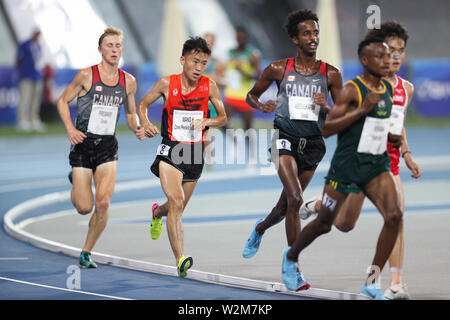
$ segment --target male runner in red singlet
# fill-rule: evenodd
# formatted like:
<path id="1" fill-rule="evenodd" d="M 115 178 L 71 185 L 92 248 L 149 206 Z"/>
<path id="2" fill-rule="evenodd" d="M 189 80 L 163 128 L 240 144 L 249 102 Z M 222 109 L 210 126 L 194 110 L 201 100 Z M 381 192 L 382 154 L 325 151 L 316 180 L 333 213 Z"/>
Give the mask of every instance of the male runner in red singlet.
<path id="1" fill-rule="evenodd" d="M 391 56 L 390 73 L 384 78 L 393 84 L 394 90 L 391 128 L 391 132 L 395 134 L 401 134 L 403 137 L 403 143 L 400 149 L 393 148 L 389 141 L 387 149 L 389 153 L 391 164 L 391 171 L 394 176 L 397 185 L 400 191 L 401 210 L 404 211 L 405 207 L 404 191 L 399 173 L 399 164 L 400 154 L 404 159 L 406 164 L 412 173 L 411 177 L 418 179 L 421 175 L 421 168 L 413 161 L 406 137 L 406 133 L 403 125 L 403 121 L 406 114 L 407 108 L 412 99 L 414 88 L 413 84 L 396 75 L 399 71 L 405 56 L 405 48 L 408 38 L 407 31 L 399 24 L 395 22 L 387 22 L 382 24 L 380 29 L 375 29 L 368 34 L 368 36 L 375 36 L 383 38 L 389 47 L 391 52 Z M 403 224 L 401 224 L 397 240 L 394 248 L 389 259 L 391 275 L 391 286 L 385 290 L 384 296 L 389 299 L 408 299 L 410 298 L 405 285 L 402 281 L 401 274 L 401 270 L 403 265 L 404 247 L 404 235 Z M 348 196 L 333 224 L 340 230 L 347 233 L 353 229 L 360 215 L 365 198 L 365 196 L 362 192 L 357 194 L 353 193 Z M 301 216 L 306 217 L 319 210 L 322 201 L 307 201 L 300 210 Z"/>
<path id="2" fill-rule="evenodd" d="M 128 126 L 136 135 L 138 139 L 145 139 L 144 129 L 138 126 L 137 122 L 135 100 L 136 82 L 134 77 L 118 68 L 119 61 L 123 51 L 123 35 L 120 29 L 108 27 L 100 38 L 98 49 L 103 58 L 100 64 L 81 70 L 59 98 L 57 104 L 58 111 L 67 131 L 69 140 L 72 146 L 69 157 L 72 171 L 69 176 L 73 185 L 71 193 L 71 199 L 78 212 L 83 215 L 88 214 L 92 211 L 94 204 L 94 197 L 91 185 L 94 178 L 95 190 L 95 209 L 89 223 L 89 228 L 85 243 L 79 259 L 80 266 L 86 268 L 96 268 L 97 266 L 91 259 L 91 251 L 107 224 L 110 199 L 114 190 L 118 156 L 118 144 L 115 133 L 121 105 L 124 104 Z M 77 114 L 75 127 L 72 122 L 68 104 L 77 96 Z"/>
<path id="3" fill-rule="evenodd" d="M 180 61 L 183 67 L 182 73 L 161 78 L 147 95 L 143 98 L 138 107 L 138 114 L 148 137 L 153 137 L 160 132 L 158 128 L 149 121 L 147 115 L 147 108 L 162 96 L 165 100 L 163 111 L 161 129 L 162 141 L 157 150 L 155 160 L 151 167 L 151 171 L 160 178 L 161 185 L 168 201 L 161 205 L 154 204 L 152 208 L 152 223 L 150 229 L 152 239 L 158 239 L 162 231 L 162 217 L 167 215 L 167 228 L 169 240 L 175 257 L 179 277 L 186 277 L 188 269 L 193 265 L 192 256 L 183 256 L 183 228 L 181 217 L 199 179 L 204 165 L 203 152 L 204 146 L 205 128 L 223 126 L 228 122 L 218 87 L 214 81 L 202 75 L 206 68 L 210 57 L 211 51 L 204 39 L 200 37 L 188 39 L 184 44 Z M 210 100 L 217 113 L 216 117 L 208 118 L 208 104 Z"/>

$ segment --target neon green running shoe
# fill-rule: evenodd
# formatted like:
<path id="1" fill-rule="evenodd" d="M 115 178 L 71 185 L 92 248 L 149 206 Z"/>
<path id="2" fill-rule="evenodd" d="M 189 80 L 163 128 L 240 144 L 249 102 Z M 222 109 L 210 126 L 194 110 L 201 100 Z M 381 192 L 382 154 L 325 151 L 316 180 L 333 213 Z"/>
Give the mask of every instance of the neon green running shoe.
<path id="1" fill-rule="evenodd" d="M 179 278 L 180 277 L 183 278 L 187 276 L 187 273 L 188 269 L 192 267 L 193 263 L 193 258 L 190 256 L 183 256 L 179 261 L 177 269 Z"/>
<path id="2" fill-rule="evenodd" d="M 79 258 L 79 263 L 80 267 L 85 268 L 97 268 L 97 264 L 96 263 L 92 261 L 90 252 L 82 251 Z"/>
<path id="3" fill-rule="evenodd" d="M 160 218 L 156 218 L 154 217 L 156 208 L 160 207 L 159 206 L 156 202 L 152 207 L 152 220 L 150 228 L 150 233 L 151 237 L 153 240 L 157 240 L 160 236 L 162 232 L 162 217 Z"/>

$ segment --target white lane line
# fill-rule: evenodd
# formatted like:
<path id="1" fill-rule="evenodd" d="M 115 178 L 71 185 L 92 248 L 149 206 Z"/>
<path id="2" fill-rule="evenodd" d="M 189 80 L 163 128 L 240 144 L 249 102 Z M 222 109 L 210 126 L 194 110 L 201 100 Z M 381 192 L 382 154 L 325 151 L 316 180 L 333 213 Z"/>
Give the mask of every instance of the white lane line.
<path id="1" fill-rule="evenodd" d="M 0 193 L 4 193 L 17 191 L 38 189 L 44 187 L 49 187 L 70 186 L 66 177 L 62 178 L 46 179 L 43 177 L 37 181 L 17 183 L 10 184 L 6 183 L 0 187 Z M 201 181 L 213 181 L 222 176 L 231 173 L 233 178 L 251 178 L 257 176 L 267 176 L 278 175 L 273 164 L 272 166 L 260 167 L 253 170 L 239 169 L 230 171 L 216 172 L 202 175 Z M 421 156 L 415 157 L 415 161 L 421 166 L 422 170 L 433 171 L 447 170 L 450 166 L 450 155 L 441 155 L 439 156 Z M 147 187 L 152 187 L 157 183 L 159 186 L 159 179 L 151 178 L 147 178 L 149 179 L 139 180 L 141 185 L 135 188 L 139 189 L 144 186 Z M 330 162 L 328 161 L 321 162 L 316 170 L 316 173 L 325 173 L 329 170 Z M 121 176 L 121 181 L 116 182 L 131 180 L 135 181 L 136 174 L 129 174 Z M 400 169 L 403 171 L 407 168 L 404 162 L 400 162 Z M 234 173 L 239 172 L 237 176 Z"/>
<path id="2" fill-rule="evenodd" d="M 19 227 L 21 224 L 16 225 L 12 222 L 20 216 L 30 210 L 40 207 L 70 200 L 70 191 L 65 191 L 48 194 L 22 202 L 11 209 L 4 215 L 3 219 L 5 231 L 15 238 L 41 248 L 75 257 L 78 256 L 81 249 L 39 237 L 23 230 Z M 306 293 L 303 291 L 299 293 L 288 291 L 282 283 L 273 283 L 262 281 L 192 270 L 190 272 L 190 278 L 201 281 L 210 282 L 223 285 L 228 285 L 272 292 L 280 292 L 291 295 L 308 296 L 329 299 L 335 299 L 354 300 L 367 299 L 363 295 L 322 289 L 311 289 Z M 176 267 L 163 265 L 93 252 L 93 259 L 99 263 L 110 264 L 121 267 L 150 272 L 166 274 L 176 276 Z M 235 171 L 218 172 L 205 175 L 202 181 L 236 180 L 245 177 L 255 177 L 260 176 L 258 170 L 237 170 Z M 115 192 L 120 192 L 152 187 L 159 187 L 160 184 L 159 179 L 146 179 L 134 181 L 123 182 L 116 185 Z"/>
<path id="3" fill-rule="evenodd" d="M 28 190 L 39 189 L 45 187 L 53 187 L 66 186 L 70 185 L 68 179 L 64 179 L 58 178 L 60 179 L 53 179 L 43 180 L 28 182 L 11 184 L 7 184 L 2 186 L 0 186 L 0 193 Z"/>
<path id="4" fill-rule="evenodd" d="M 29 260 L 29 258 L 27 257 L 0 257 L 0 261 L 12 261 L 25 260 Z"/>
<path id="5" fill-rule="evenodd" d="M 23 284 L 51 289 L 63 291 L 77 293 L 96 296 L 113 299 L 122 300 L 134 300 L 127 298 L 114 296 L 99 294 L 91 292 L 70 289 L 46 285 L 25 281 L 10 278 L 2 277 L 0 275 L 0 280 L 2 280 L 14 282 Z"/>

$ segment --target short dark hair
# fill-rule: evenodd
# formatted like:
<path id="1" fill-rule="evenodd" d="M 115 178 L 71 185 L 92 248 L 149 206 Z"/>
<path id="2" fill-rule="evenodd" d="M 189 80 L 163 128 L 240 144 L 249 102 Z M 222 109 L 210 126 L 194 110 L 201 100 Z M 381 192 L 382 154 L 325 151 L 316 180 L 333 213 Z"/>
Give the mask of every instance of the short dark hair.
<path id="1" fill-rule="evenodd" d="M 319 20 L 316 14 L 313 12 L 309 10 L 305 9 L 302 9 L 291 12 L 287 17 L 287 20 L 284 26 L 284 27 L 288 34 L 291 38 L 296 37 L 298 34 L 298 25 L 301 21 L 302 22 L 309 20 L 312 20 L 318 22 Z"/>
<path id="2" fill-rule="evenodd" d="M 373 43 L 382 43 L 384 42 L 384 38 L 377 36 L 367 36 L 359 43 L 358 48 L 358 55 L 360 58 L 363 50 L 363 49 Z"/>
<path id="3" fill-rule="evenodd" d="M 407 31 L 403 26 L 398 23 L 394 21 L 389 21 L 382 24 L 381 23 L 380 29 L 373 29 L 373 30 L 369 32 L 367 36 L 374 36 L 381 37 L 384 39 L 394 36 L 404 40 L 406 46 L 407 41 L 409 37 Z"/>
<path id="4" fill-rule="evenodd" d="M 202 52 L 208 55 L 211 55 L 211 50 L 208 45 L 205 39 L 201 37 L 190 37 L 190 39 L 189 39 L 184 43 L 182 51 L 182 56 L 185 56 L 194 50 L 194 52 Z"/>

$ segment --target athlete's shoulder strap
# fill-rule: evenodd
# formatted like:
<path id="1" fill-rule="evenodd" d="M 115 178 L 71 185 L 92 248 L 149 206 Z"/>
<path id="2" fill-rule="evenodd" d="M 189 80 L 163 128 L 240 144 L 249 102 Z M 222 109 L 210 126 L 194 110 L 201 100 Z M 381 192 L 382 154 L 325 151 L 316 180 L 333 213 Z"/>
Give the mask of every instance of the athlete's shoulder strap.
<path id="1" fill-rule="evenodd" d="M 179 82 L 178 80 L 180 75 L 178 74 L 173 74 L 169 76 L 169 87 L 177 87 Z"/>
<path id="2" fill-rule="evenodd" d="M 287 59 L 285 70 L 284 74 L 294 71 L 295 67 L 294 69 L 294 59 L 292 56 L 291 58 Z"/>
<path id="3" fill-rule="evenodd" d="M 363 99 L 362 94 L 361 87 L 363 87 L 361 83 L 358 78 L 354 78 L 354 79 L 348 81 L 347 83 L 349 83 L 355 86 L 356 89 L 358 94 L 358 109 L 362 104 Z"/>
<path id="4" fill-rule="evenodd" d="M 125 88 L 126 88 L 126 79 L 125 72 L 123 70 L 119 69 L 119 84 Z"/>
<path id="5" fill-rule="evenodd" d="M 100 77 L 98 67 L 98 65 L 94 65 L 91 67 L 92 71 L 92 83 L 94 84 L 98 82 L 100 82 Z"/>
<path id="6" fill-rule="evenodd" d="M 320 64 L 319 72 L 325 76 L 326 77 L 327 77 L 327 73 L 328 65 L 326 62 L 322 61 L 321 62 L 321 66 Z"/>
<path id="7" fill-rule="evenodd" d="M 210 83 L 210 78 L 206 76 L 202 75 L 201 76 L 199 81 L 199 85 L 208 85 L 208 88 Z"/>

